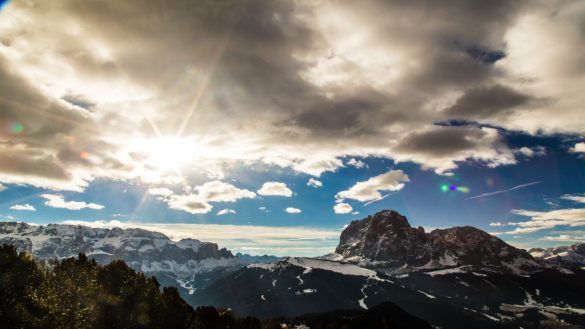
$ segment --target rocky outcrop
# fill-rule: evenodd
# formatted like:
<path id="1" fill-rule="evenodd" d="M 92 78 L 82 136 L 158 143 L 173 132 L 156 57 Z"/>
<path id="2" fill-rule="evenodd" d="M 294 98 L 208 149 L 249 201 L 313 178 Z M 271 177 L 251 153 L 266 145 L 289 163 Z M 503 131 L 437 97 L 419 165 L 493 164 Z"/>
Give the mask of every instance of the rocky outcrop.
<path id="1" fill-rule="evenodd" d="M 515 272 L 537 268 L 538 264 L 534 261 L 532 256 L 527 252 L 509 245 L 500 239 L 474 227 L 469 226 L 439 229 L 426 233 L 422 227 L 413 228 L 406 218 L 394 210 L 385 210 L 361 220 L 352 222 L 341 234 L 340 242 L 336 250 L 339 259 L 372 267 L 386 269 L 391 272 L 400 271 L 425 270 L 447 268 L 466 265 Z"/>

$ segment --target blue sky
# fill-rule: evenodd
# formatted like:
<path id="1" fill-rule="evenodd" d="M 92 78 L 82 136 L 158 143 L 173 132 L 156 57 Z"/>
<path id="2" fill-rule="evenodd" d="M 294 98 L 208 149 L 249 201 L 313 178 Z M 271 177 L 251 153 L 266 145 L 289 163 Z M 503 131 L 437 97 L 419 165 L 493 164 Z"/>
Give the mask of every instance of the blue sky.
<path id="1" fill-rule="evenodd" d="M 437 228 L 472 224 L 520 247 L 566 244 L 585 241 L 585 92 L 585 54 L 574 46 L 585 44 L 582 28 L 584 1 L 461 1 L 282 1 L 212 2 L 203 0 L 96 2 L 66 0 L 44 1 L 0 1 L 0 219 L 36 223 L 65 222 L 101 226 L 140 226 L 159 229 L 178 239 L 186 236 L 215 241 L 240 252 L 318 256 L 333 249 L 343 225 L 383 209 L 394 209 L 406 215 L 414 226 Z"/>

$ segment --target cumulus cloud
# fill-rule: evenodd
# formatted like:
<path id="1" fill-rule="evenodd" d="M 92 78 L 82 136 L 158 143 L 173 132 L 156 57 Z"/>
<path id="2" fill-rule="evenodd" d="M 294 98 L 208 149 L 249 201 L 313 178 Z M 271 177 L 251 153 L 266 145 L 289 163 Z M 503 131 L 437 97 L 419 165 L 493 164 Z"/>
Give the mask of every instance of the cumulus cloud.
<path id="1" fill-rule="evenodd" d="M 317 188 L 319 188 L 323 186 L 323 183 L 320 181 L 311 177 L 307 182 L 307 186 L 311 186 Z"/>
<path id="2" fill-rule="evenodd" d="M 286 183 L 280 182 L 275 182 L 271 181 L 269 182 L 265 182 L 262 186 L 257 192 L 259 195 L 268 196 L 277 196 L 290 197 L 293 195 L 293 191 L 287 187 Z"/>
<path id="3" fill-rule="evenodd" d="M 163 187 L 161 188 L 152 188 L 148 189 L 148 193 L 152 195 L 164 197 L 168 197 L 174 194 L 174 192 L 168 188 Z"/>
<path id="4" fill-rule="evenodd" d="M 568 200 L 579 203 L 585 203 L 585 195 L 579 194 L 566 194 L 561 196 L 562 199 Z"/>
<path id="5" fill-rule="evenodd" d="M 198 192 L 199 196 L 210 202 L 234 202 L 240 199 L 249 198 L 255 198 L 256 194 L 255 193 L 245 189 L 240 189 L 228 183 L 223 182 L 219 181 L 213 181 L 207 182 L 194 188 Z"/>
<path id="6" fill-rule="evenodd" d="M 173 195 L 169 197 L 166 201 L 168 205 L 171 209 L 181 210 L 193 214 L 204 214 L 209 212 L 212 210 L 213 206 L 207 202 L 207 200 L 196 194 L 187 194 L 185 195 Z"/>
<path id="7" fill-rule="evenodd" d="M 340 200 L 349 199 L 365 202 L 372 201 L 378 199 L 383 198 L 381 191 L 397 191 L 402 189 L 405 185 L 404 183 L 409 181 L 409 177 L 401 170 L 392 170 L 388 172 L 368 179 L 368 180 L 357 183 L 347 190 L 336 193 L 336 199 Z"/>
<path id="8" fill-rule="evenodd" d="M 1 184 L 0 185 L 0 192 L 1 192 L 7 189 L 7 187 Z"/>
<path id="9" fill-rule="evenodd" d="M 368 166 L 366 163 L 361 160 L 354 158 L 350 158 L 346 163 L 347 165 L 352 166 L 358 169 L 367 168 Z"/>
<path id="10" fill-rule="evenodd" d="M 375 156 L 416 163 L 444 175 L 467 161 L 477 161 L 492 167 L 515 164 L 515 152 L 509 149 L 498 130 L 471 125 L 457 127 L 435 124 L 463 117 L 485 124 L 534 133 L 585 133 L 585 118 L 577 110 L 585 101 L 581 88 L 585 81 L 582 56 L 573 46 L 584 42 L 581 24 L 585 4 L 568 1 L 475 1 L 462 5 L 460 1 L 354 1 L 282 2 L 249 1 L 242 3 L 181 0 L 161 4 L 138 1 L 101 3 L 62 0 L 31 2 L 13 2 L 2 11 L 0 54 L 0 121 L 12 128 L 0 132 L 0 182 L 31 185 L 48 189 L 82 191 L 95 179 L 136 180 L 157 184 L 196 185 L 201 176 L 225 177 L 234 163 L 263 163 L 317 176 L 344 166 L 342 158 Z M 160 148 L 159 136 L 179 136 L 179 142 Z"/>
<path id="11" fill-rule="evenodd" d="M 285 210 L 285 212 L 292 214 L 297 214 L 302 212 L 302 210 L 298 208 L 292 207 L 287 207 Z"/>
<path id="12" fill-rule="evenodd" d="M 506 225 L 506 224 L 499 222 L 492 222 L 488 224 L 490 225 L 489 226 L 497 227 Z"/>
<path id="13" fill-rule="evenodd" d="M 506 233 L 510 234 L 521 233 L 529 233 L 552 228 L 559 226 L 577 227 L 581 226 L 585 226 L 585 208 L 571 208 L 567 209 L 560 209 L 548 211 L 513 210 L 512 213 L 521 216 L 530 217 L 530 221 L 520 222 L 513 222 L 507 224 L 509 225 L 517 226 L 517 228 Z"/>
<path id="14" fill-rule="evenodd" d="M 8 209 L 14 210 L 21 211 L 36 211 L 36 208 L 33 206 L 29 204 L 17 204 L 12 206 Z"/>
<path id="15" fill-rule="evenodd" d="M 53 194 L 43 194 L 40 196 L 48 201 L 43 202 L 47 206 L 55 208 L 61 208 L 70 210 L 74 210 L 89 209 L 100 210 L 104 208 L 104 206 L 99 204 L 93 203 L 87 203 L 83 201 L 65 201 L 63 195 Z"/>
<path id="16" fill-rule="evenodd" d="M 223 209 L 219 211 L 218 211 L 217 215 L 219 216 L 223 215 L 232 214 L 236 214 L 236 211 L 232 209 L 226 208 L 227 209 Z"/>
<path id="17" fill-rule="evenodd" d="M 187 194 L 174 194 L 169 188 L 160 188 L 150 189 L 149 193 L 161 196 L 163 201 L 167 203 L 171 209 L 182 210 L 194 214 L 204 214 L 210 212 L 213 207 L 210 203 L 219 202 L 235 202 L 241 199 L 252 199 L 256 197 L 256 193 L 250 191 L 246 189 L 241 189 L 231 184 L 216 180 L 207 182 L 201 185 L 186 189 Z"/>
<path id="18" fill-rule="evenodd" d="M 333 208 L 333 209 L 336 214 L 347 214 L 352 212 L 353 210 L 352 206 L 346 203 L 340 202 L 341 203 L 336 203 Z"/>
<path id="19" fill-rule="evenodd" d="M 576 153 L 585 153 L 585 143 L 581 142 L 583 143 L 576 143 L 574 147 L 570 149 L 571 152 Z"/>

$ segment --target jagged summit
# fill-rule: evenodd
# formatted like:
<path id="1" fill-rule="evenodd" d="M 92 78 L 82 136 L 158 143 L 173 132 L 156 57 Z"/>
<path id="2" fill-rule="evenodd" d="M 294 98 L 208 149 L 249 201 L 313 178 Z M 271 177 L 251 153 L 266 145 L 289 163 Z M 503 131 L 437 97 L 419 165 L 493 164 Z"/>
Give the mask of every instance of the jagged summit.
<path id="1" fill-rule="evenodd" d="M 506 269 L 515 272 L 537 266 L 532 257 L 528 252 L 509 245 L 500 239 L 474 227 L 468 226 L 439 229 L 426 233 L 422 227 L 415 228 L 411 226 L 406 217 L 393 210 L 384 210 L 360 220 L 352 222 L 342 233 L 336 252 L 342 260 L 396 271 L 427 270 L 453 267 L 466 265 Z"/>

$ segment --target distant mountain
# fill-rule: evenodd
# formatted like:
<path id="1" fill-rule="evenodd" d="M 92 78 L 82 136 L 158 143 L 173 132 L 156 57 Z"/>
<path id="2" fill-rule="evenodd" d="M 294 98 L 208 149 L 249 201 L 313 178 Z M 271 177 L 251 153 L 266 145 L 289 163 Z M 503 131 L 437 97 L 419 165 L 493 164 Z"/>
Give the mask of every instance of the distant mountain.
<path id="1" fill-rule="evenodd" d="M 276 261 L 278 258 L 271 256 L 258 257 L 240 254 L 236 257 L 227 249 L 219 248 L 217 244 L 193 239 L 185 239 L 175 242 L 162 233 L 134 228 L 127 229 L 115 228 L 110 229 L 71 225 L 51 224 L 44 226 L 37 226 L 24 223 L 8 222 L 0 222 L 0 244 L 7 244 L 15 246 L 17 250 L 29 252 L 36 258 L 41 260 L 69 258 L 82 253 L 94 259 L 100 264 L 107 264 L 116 259 L 121 259 L 134 269 L 149 275 L 155 275 L 163 285 L 176 286 L 184 297 L 206 285 L 217 277 L 238 269 L 252 263 Z"/>
<path id="2" fill-rule="evenodd" d="M 219 307 L 229 307 L 237 313 L 265 318 L 277 316 L 295 316 L 303 313 L 332 311 L 338 309 L 367 309 L 380 303 L 390 301 L 411 314 L 427 321 L 433 326 L 447 328 L 533 328 L 547 326 L 554 328 L 585 323 L 585 271 L 578 268 L 568 269 L 536 260 L 524 250 L 515 248 L 479 229 L 466 227 L 438 230 L 426 234 L 421 228 L 412 228 L 405 217 L 393 211 L 384 211 L 359 221 L 352 222 L 342 234 L 336 253 L 319 258 L 288 258 L 269 264 L 253 264 L 222 277 L 189 297 L 192 304 L 206 302 Z"/>
<path id="3" fill-rule="evenodd" d="M 568 267 L 585 267 L 585 243 L 578 243 L 568 246 L 561 246 L 544 249 L 540 248 L 534 248 L 529 250 L 529 252 L 534 258 L 547 263 L 558 264 Z"/>
<path id="4" fill-rule="evenodd" d="M 442 269 L 463 266 L 504 273 L 514 273 L 519 274 L 533 271 L 541 267 L 528 252 L 509 245 L 500 239 L 481 230 L 470 226 L 434 230 L 427 234 L 422 227 L 413 228 L 405 217 L 392 210 L 386 210 L 358 221 L 353 221 L 341 234 L 340 242 L 334 253 L 328 258 L 357 264 L 382 271 L 388 274 L 395 274 Z"/>

